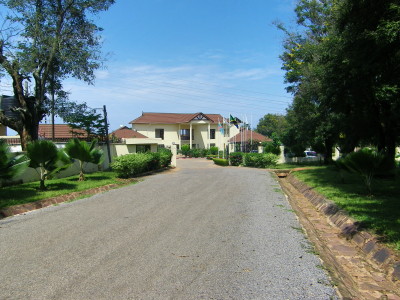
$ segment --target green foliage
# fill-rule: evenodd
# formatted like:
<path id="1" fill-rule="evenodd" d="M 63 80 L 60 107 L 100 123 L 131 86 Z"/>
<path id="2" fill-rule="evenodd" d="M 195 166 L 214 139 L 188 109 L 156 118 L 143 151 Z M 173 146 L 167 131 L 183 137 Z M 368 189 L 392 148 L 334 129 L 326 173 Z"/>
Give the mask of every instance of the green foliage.
<path id="1" fill-rule="evenodd" d="M 145 172 L 156 170 L 169 165 L 171 161 L 172 153 L 165 151 L 154 153 L 149 152 L 147 153 L 139 153 L 123 155 L 116 158 L 111 164 L 111 168 L 117 173 L 119 177 L 126 178 L 136 176 Z"/>
<path id="2" fill-rule="evenodd" d="M 159 156 L 160 162 L 160 167 L 162 168 L 170 166 L 172 157 L 172 153 L 171 150 L 163 148 L 162 148 L 157 152 L 161 155 Z"/>
<path id="3" fill-rule="evenodd" d="M 364 148 L 358 151 L 350 153 L 346 157 L 342 158 L 335 163 L 340 168 L 360 175 L 370 195 L 372 192 L 372 182 L 374 177 L 380 170 L 385 157 L 383 153 L 381 153 L 369 148 Z"/>
<path id="4" fill-rule="evenodd" d="M 229 154 L 230 165 L 231 164 L 233 166 L 238 166 L 242 164 L 243 164 L 243 157 L 244 153 L 242 152 L 233 152 Z"/>
<path id="5" fill-rule="evenodd" d="M 266 142 L 262 144 L 264 148 L 264 153 L 271 153 L 279 156 L 281 153 L 280 146 L 275 144 L 272 142 Z"/>
<path id="6" fill-rule="evenodd" d="M 103 30 L 92 21 L 92 17 L 101 12 L 108 9 L 115 1 L 109 0 L 88 1 L 84 0 L 66 1 L 39 1 L 17 0 L 0 0 L 3 21 L 0 42 L 1 55 L 0 64 L 0 72 L 6 74 L 14 83 L 14 96 L 22 109 L 18 110 L 19 118 L 6 118 L 4 114 L 0 114 L 0 122 L 5 125 L 15 130 L 20 134 L 22 147 L 25 151 L 27 143 L 38 138 L 37 131 L 37 126 L 44 116 L 50 113 L 47 94 L 53 89 L 56 95 L 67 94 L 63 91 L 62 82 L 65 78 L 72 77 L 92 84 L 95 77 L 95 70 L 101 67 L 104 60 L 101 56 L 101 44 L 102 40 L 99 33 Z M 29 97 L 24 96 L 23 84 L 26 79 L 31 82 L 34 95 Z"/>
<path id="7" fill-rule="evenodd" d="M 256 133 L 257 132 L 265 136 L 272 138 L 273 134 L 274 135 L 279 139 L 281 139 L 284 135 L 287 130 L 288 124 L 286 118 L 286 116 L 278 114 L 267 114 L 262 118 L 260 119 L 256 129 Z"/>
<path id="8" fill-rule="evenodd" d="M 247 153 L 245 154 L 244 155 L 244 166 L 250 167 L 263 168 L 267 168 L 276 166 L 278 161 L 278 156 L 275 155 L 271 153 Z"/>
<path id="9" fill-rule="evenodd" d="M 208 157 L 206 156 L 210 154 L 210 150 L 208 149 L 200 149 L 200 157 Z"/>
<path id="10" fill-rule="evenodd" d="M 219 148 L 215 146 L 211 146 L 213 147 L 210 147 L 210 154 L 214 155 L 218 155 Z"/>
<path id="11" fill-rule="evenodd" d="M 56 111 L 59 116 L 62 117 L 64 121 L 74 129 L 77 129 L 77 131 L 73 131 L 74 134 L 79 135 L 84 135 L 78 130 L 82 129 L 85 130 L 88 135 L 89 139 L 98 138 L 102 138 L 106 135 L 106 131 L 104 121 L 104 116 L 91 108 L 87 106 L 85 102 L 79 104 L 75 102 L 71 101 L 65 101 L 61 103 L 58 103 Z"/>
<path id="12" fill-rule="evenodd" d="M 189 152 L 189 156 L 192 157 L 197 158 L 201 156 L 201 152 L 200 149 L 191 149 Z"/>
<path id="13" fill-rule="evenodd" d="M 400 194 L 400 176 L 385 178 L 375 177 L 374 182 L 373 195 L 366 196 L 365 189 L 365 184 L 357 174 L 349 172 L 344 172 L 344 184 L 338 175 L 338 170 L 333 167 L 324 166 L 295 172 L 292 174 L 305 183 L 316 191 L 335 203 L 352 217 L 361 223 L 362 228 L 378 234 L 383 242 L 389 243 L 389 245 L 400 250 L 400 224 L 398 221 L 400 214 L 400 208 L 399 204 Z"/>
<path id="14" fill-rule="evenodd" d="M 79 181 L 85 181 L 84 170 L 84 164 L 86 163 L 101 164 L 103 157 L 103 150 L 96 148 L 97 140 L 93 140 L 90 144 L 84 141 L 80 141 L 80 140 L 76 138 L 70 140 L 65 147 L 65 151 L 70 157 L 79 161 L 80 168 L 80 172 Z"/>
<path id="15" fill-rule="evenodd" d="M 214 158 L 218 158 L 218 155 L 207 155 L 206 158 L 210 160 L 212 160 Z"/>
<path id="16" fill-rule="evenodd" d="M 225 166 L 229 166 L 229 160 L 220 158 L 213 158 L 213 160 L 216 165 Z"/>
<path id="17" fill-rule="evenodd" d="M 45 180 L 49 178 L 60 171 L 65 169 L 69 167 L 71 163 L 70 159 L 63 150 L 59 150 L 56 145 L 52 142 L 47 140 L 37 140 L 27 145 L 27 156 L 30 160 L 29 167 L 39 170 L 40 178 L 40 184 L 39 189 L 42 190 L 46 189 L 45 184 Z"/>
<path id="18" fill-rule="evenodd" d="M 181 151 L 182 155 L 185 155 L 187 157 L 189 154 L 190 150 L 190 146 L 186 144 L 185 144 L 181 146 Z"/>
<path id="19" fill-rule="evenodd" d="M 16 155 L 12 154 L 8 146 L 4 140 L 0 140 L 0 181 L 4 181 L 9 180 L 20 174 L 25 170 L 29 163 L 29 161 L 25 155 Z"/>
<path id="20" fill-rule="evenodd" d="M 108 172 L 97 172 L 86 175 L 86 180 L 82 182 L 78 182 L 78 175 L 64 178 L 47 180 L 46 183 L 46 191 L 38 191 L 37 187 L 38 183 L 36 182 L 31 182 L 10 186 L 4 187 L 0 189 L 0 209 L 15 205 L 29 203 L 58 196 L 67 195 L 71 196 L 72 193 L 84 191 L 86 190 L 103 186 L 110 184 L 119 185 L 123 185 L 127 183 L 116 179 L 116 172 L 106 171 Z"/>

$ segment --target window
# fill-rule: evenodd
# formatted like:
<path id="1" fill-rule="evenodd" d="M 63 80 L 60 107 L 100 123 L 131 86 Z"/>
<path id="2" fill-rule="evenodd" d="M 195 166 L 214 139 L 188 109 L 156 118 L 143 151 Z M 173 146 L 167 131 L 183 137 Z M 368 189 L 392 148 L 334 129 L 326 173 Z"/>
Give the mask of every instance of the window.
<path id="1" fill-rule="evenodd" d="M 210 143 L 210 147 L 215 147 L 217 145 L 214 143 Z"/>
<path id="2" fill-rule="evenodd" d="M 215 129 L 210 129 L 210 139 L 215 139 Z"/>
<path id="3" fill-rule="evenodd" d="M 149 145 L 136 145 L 136 153 L 141 153 L 150 152 L 151 148 L 151 146 Z"/>
<path id="4" fill-rule="evenodd" d="M 180 132 L 181 140 L 190 140 L 190 129 L 181 129 Z M 192 139 L 194 139 L 194 131 L 192 128 Z"/>
<path id="5" fill-rule="evenodd" d="M 155 137 L 158 138 L 162 138 L 160 139 L 164 140 L 164 129 L 155 129 Z"/>

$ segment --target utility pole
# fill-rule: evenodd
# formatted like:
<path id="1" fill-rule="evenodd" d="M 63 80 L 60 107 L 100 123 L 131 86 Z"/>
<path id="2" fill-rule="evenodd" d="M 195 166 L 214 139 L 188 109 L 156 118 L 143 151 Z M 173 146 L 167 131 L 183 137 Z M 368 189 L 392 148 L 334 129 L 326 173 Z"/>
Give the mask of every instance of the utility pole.
<path id="1" fill-rule="evenodd" d="M 109 163 L 111 163 L 111 158 L 110 147 L 109 140 L 108 125 L 107 116 L 106 105 L 103 105 L 104 122 L 105 132 L 105 139 L 107 150 L 108 155 Z"/>

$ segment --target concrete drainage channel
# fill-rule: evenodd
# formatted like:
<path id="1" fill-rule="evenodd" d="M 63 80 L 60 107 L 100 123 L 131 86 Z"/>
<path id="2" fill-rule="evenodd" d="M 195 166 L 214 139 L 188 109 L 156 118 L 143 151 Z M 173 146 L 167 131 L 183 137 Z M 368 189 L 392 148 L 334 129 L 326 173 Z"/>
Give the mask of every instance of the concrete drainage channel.
<path id="1" fill-rule="evenodd" d="M 358 223 L 352 219 L 332 202 L 317 193 L 305 184 L 294 177 L 291 170 L 274 170 L 283 190 L 287 196 L 290 203 L 296 212 L 300 222 L 304 228 L 307 236 L 314 245 L 332 279 L 343 299 L 383 299 L 400 300 L 400 257 L 392 250 L 379 243 L 377 237 L 365 231 L 358 229 Z"/>

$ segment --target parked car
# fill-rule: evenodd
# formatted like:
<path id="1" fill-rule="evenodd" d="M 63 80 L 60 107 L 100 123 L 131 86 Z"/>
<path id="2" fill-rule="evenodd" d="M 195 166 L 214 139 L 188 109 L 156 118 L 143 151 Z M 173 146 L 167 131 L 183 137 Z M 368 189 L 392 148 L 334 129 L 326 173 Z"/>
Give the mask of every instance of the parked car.
<path id="1" fill-rule="evenodd" d="M 308 158 L 313 158 L 317 157 L 317 153 L 314 151 L 304 151 L 305 157 Z"/>

